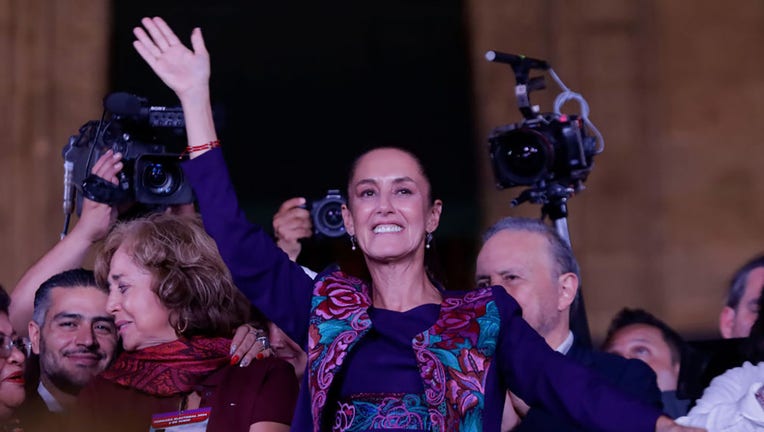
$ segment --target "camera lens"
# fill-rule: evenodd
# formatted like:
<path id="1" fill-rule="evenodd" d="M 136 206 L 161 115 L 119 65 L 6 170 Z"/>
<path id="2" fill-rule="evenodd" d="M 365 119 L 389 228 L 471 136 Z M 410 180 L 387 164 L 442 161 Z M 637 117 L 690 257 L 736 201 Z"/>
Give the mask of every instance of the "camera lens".
<path id="1" fill-rule="evenodd" d="M 341 208 L 341 204 L 336 202 L 332 202 L 324 206 L 321 210 L 318 217 L 321 219 L 323 225 L 328 228 L 332 230 L 336 230 L 343 227 L 344 223 L 342 217 Z"/>
<path id="2" fill-rule="evenodd" d="M 342 205 L 346 202 L 337 189 L 331 189 L 325 198 L 314 201 L 310 207 L 311 216 L 316 234 L 322 236 L 333 238 L 340 237 L 345 234 L 345 228 L 342 216 Z"/>
<path id="3" fill-rule="evenodd" d="M 163 196 L 170 195 L 176 191 L 180 182 L 176 180 L 181 178 L 177 166 L 169 166 L 159 162 L 154 161 L 146 163 L 141 177 L 142 185 L 147 191 L 153 194 Z"/>
<path id="4" fill-rule="evenodd" d="M 544 135 L 532 129 L 520 128 L 492 138 L 492 154 L 501 182 L 511 185 L 530 185 L 542 179 L 551 165 L 553 154 L 553 149 Z"/>

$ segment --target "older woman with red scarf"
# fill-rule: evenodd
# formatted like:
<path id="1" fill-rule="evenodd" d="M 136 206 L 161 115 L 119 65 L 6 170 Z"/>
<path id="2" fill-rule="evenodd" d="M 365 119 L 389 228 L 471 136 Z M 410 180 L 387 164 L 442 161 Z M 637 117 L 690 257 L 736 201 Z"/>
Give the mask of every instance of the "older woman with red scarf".
<path id="1" fill-rule="evenodd" d="M 96 276 L 99 284 L 109 285 L 108 310 L 114 318 L 124 349 L 112 366 L 92 381 L 80 394 L 75 424 L 78 430 L 140 431 L 166 429 L 171 426 L 193 423 L 206 424 L 206 431 L 244 431 L 279 432 L 288 430 L 296 401 L 298 386 L 292 366 L 278 358 L 267 358 L 244 367 L 230 365 L 230 338 L 237 326 L 248 320 L 250 313 L 248 302 L 232 283 L 231 276 L 219 255 L 214 242 L 204 231 L 197 217 L 155 214 L 147 217 L 118 225 L 109 235 L 96 259 Z"/>

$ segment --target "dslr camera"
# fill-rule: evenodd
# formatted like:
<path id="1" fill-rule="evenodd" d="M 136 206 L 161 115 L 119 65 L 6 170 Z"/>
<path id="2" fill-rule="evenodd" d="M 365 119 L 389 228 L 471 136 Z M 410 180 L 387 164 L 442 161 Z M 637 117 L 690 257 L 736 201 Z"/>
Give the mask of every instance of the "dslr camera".
<path id="1" fill-rule="evenodd" d="M 145 98 L 125 93 L 111 93 L 104 100 L 104 113 L 101 120 L 88 121 L 79 130 L 77 135 L 72 136 L 63 150 L 65 173 L 64 209 L 71 208 L 75 187 L 77 194 L 76 212 L 80 215 L 83 196 L 93 200 L 111 205 L 127 203 L 138 203 L 149 209 L 194 202 L 192 190 L 185 180 L 180 165 L 180 159 L 187 145 L 184 118 L 180 107 L 151 106 Z M 91 174 L 92 168 L 101 155 L 110 149 L 123 155 L 122 161 L 124 166 L 118 177 L 119 184 L 115 185 Z"/>
<path id="2" fill-rule="evenodd" d="M 583 189 L 583 183 L 593 168 L 593 157 L 605 148 L 601 137 L 587 117 L 588 106 L 581 96 L 568 90 L 545 61 L 511 54 L 490 51 L 485 55 L 489 61 L 505 63 L 512 67 L 516 79 L 515 94 L 523 118 L 521 122 L 495 128 L 489 136 L 489 150 L 493 172 L 499 189 L 521 186 L 531 186 L 512 202 L 514 206 L 526 200 L 536 203 L 547 203 L 551 200 L 566 199 L 573 193 Z M 540 113 L 538 106 L 532 106 L 530 102 L 531 91 L 545 88 L 543 77 L 529 77 L 533 69 L 548 70 L 563 90 L 555 102 L 555 112 Z M 570 98 L 580 101 L 582 108 L 582 116 L 568 115 L 558 112 L 561 105 Z M 587 127 L 593 129 L 598 137 L 588 135 Z"/>
<path id="3" fill-rule="evenodd" d="M 339 189 L 330 189 L 325 196 L 307 203 L 305 208 L 309 210 L 314 229 L 314 235 L 321 237 L 335 238 L 340 237 L 346 234 L 344 223 L 342 216 L 342 205 L 346 204 L 346 200 L 341 194 Z"/>

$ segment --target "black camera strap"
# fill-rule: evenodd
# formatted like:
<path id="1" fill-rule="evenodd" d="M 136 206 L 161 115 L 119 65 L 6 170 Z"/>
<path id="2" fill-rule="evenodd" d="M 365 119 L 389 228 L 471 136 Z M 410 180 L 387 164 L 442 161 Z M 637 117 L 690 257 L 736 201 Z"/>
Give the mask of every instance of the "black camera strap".
<path id="1" fill-rule="evenodd" d="M 94 174 L 92 174 L 85 178 L 82 184 L 82 191 L 85 198 L 97 202 L 112 205 L 125 201 L 128 197 L 128 192 L 122 189 L 117 185 L 110 182 Z"/>

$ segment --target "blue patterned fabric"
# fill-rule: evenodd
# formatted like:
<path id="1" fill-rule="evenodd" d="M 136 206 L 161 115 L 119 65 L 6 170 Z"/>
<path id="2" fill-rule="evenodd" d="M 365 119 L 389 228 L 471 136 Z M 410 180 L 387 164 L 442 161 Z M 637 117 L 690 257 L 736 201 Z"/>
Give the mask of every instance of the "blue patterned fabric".
<path id="1" fill-rule="evenodd" d="M 333 431 L 362 432 L 381 430 L 388 430 L 427 431 L 431 430 L 428 407 L 423 395 L 391 393 L 392 394 L 368 394 L 354 395 L 348 400 L 339 401 Z"/>

